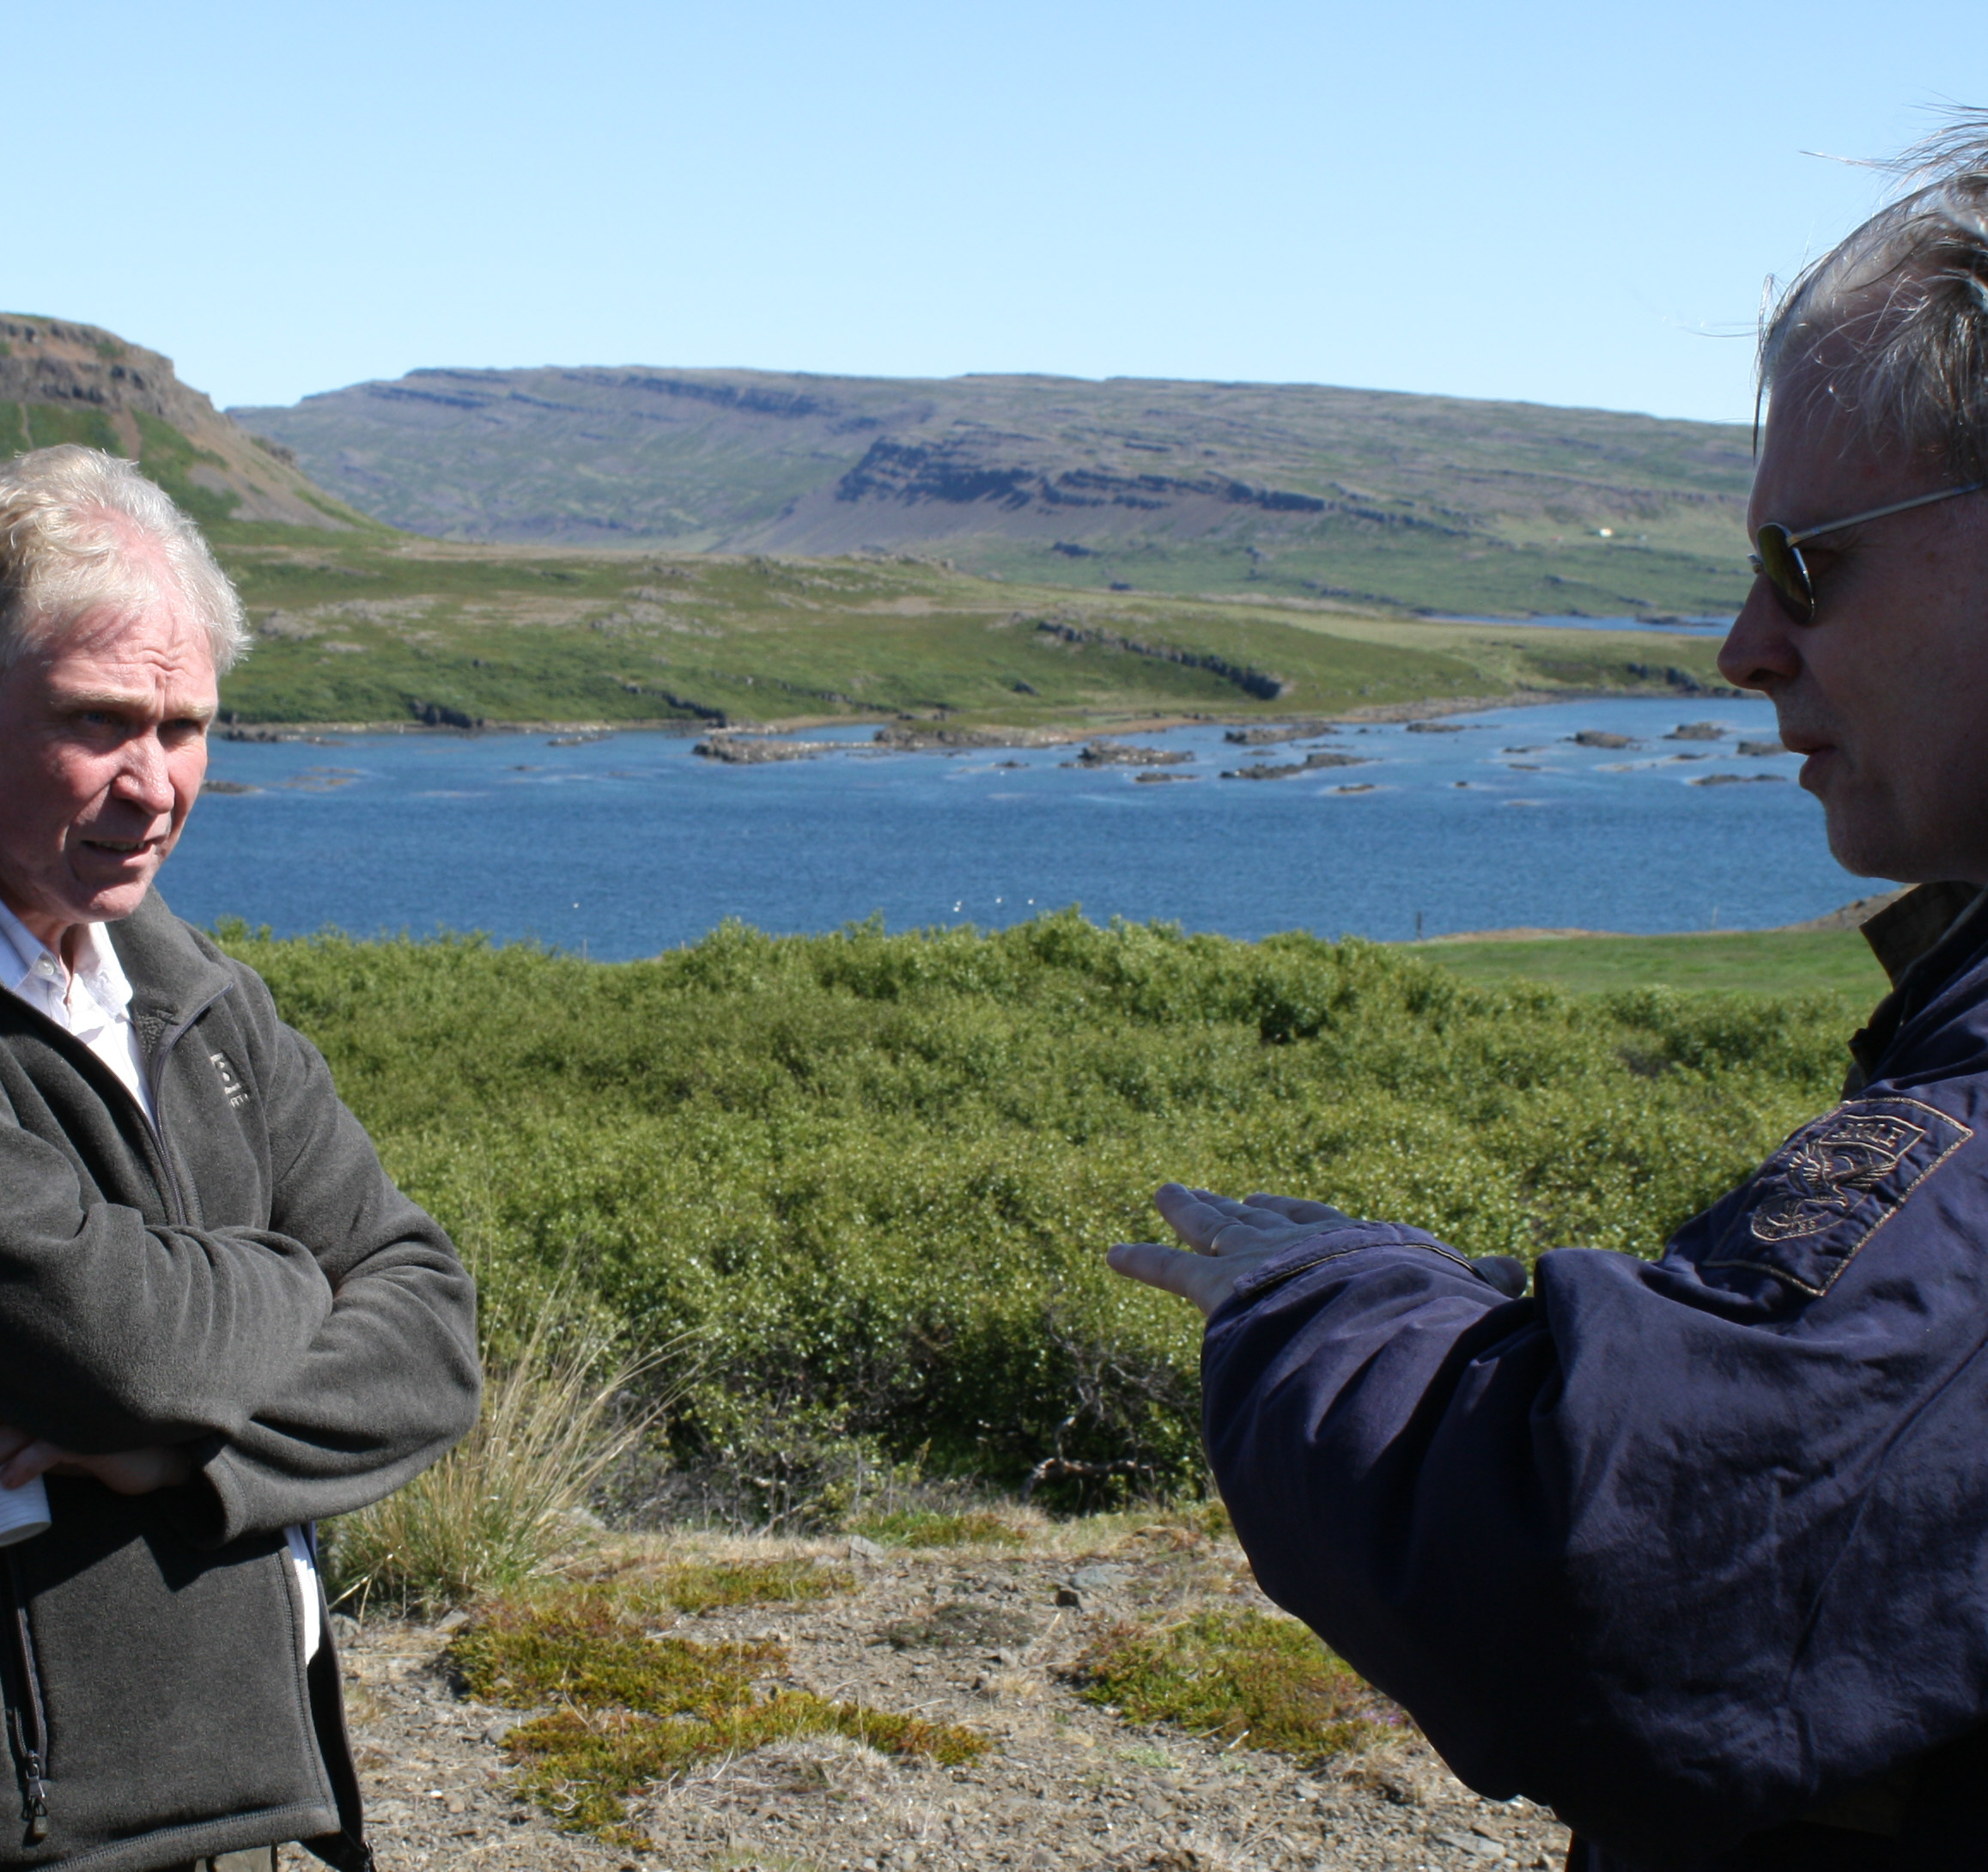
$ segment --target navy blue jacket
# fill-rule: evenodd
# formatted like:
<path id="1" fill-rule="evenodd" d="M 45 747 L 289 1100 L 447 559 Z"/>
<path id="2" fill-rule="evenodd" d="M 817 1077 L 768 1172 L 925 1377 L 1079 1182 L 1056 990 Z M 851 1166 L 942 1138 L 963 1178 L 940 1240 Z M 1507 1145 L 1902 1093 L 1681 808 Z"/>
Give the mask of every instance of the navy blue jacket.
<path id="1" fill-rule="evenodd" d="M 1462 1780 L 1494 1799 L 1522 1793 L 1552 1806 L 1575 1828 L 1583 1871 L 1988 1866 L 1988 911 L 1978 903 L 1905 976 L 1866 1034 L 1845 1102 L 1791 1135 L 1751 1181 L 1682 1228 L 1658 1261 L 1571 1248 L 1541 1257 L 1530 1297 L 1514 1298 L 1420 1230 L 1381 1222 L 1334 1225 L 1259 1269 L 1210 1322 L 1204 1346 L 1205 1435 L 1223 1495 L 1263 1589 L 1408 1710 Z"/>

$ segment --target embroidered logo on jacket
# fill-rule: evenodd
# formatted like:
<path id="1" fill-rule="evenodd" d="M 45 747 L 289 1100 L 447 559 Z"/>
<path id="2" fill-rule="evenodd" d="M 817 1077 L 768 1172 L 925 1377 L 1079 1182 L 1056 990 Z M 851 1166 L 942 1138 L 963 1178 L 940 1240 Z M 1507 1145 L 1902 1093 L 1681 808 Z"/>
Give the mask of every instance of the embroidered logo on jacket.
<path id="1" fill-rule="evenodd" d="M 222 1090 L 232 1107 L 240 1108 L 249 1102 L 249 1095 L 233 1064 L 223 1052 L 215 1051 L 210 1053 L 210 1060 L 220 1079 Z"/>
<path id="2" fill-rule="evenodd" d="M 1896 1097 L 1862 1099 L 1845 1103 L 1796 1132 L 1763 1166 L 1727 1239 L 1703 1266 L 1754 1268 L 1775 1275 L 1814 1295 L 1823 1294 L 1863 1245 L 1900 1207 L 1921 1181 L 1974 1134 L 1970 1127 L 1920 1100 Z"/>
<path id="3" fill-rule="evenodd" d="M 1913 1146 L 1926 1139 L 1926 1127 L 1889 1115 L 1854 1114 L 1844 1109 L 1822 1121 L 1822 1128 L 1796 1137 L 1769 1167 L 1777 1171 L 1783 1192 L 1756 1206 L 1749 1219 L 1749 1231 L 1760 1241 L 1774 1243 L 1819 1232 L 1847 1212 L 1858 1194 L 1877 1189 Z"/>

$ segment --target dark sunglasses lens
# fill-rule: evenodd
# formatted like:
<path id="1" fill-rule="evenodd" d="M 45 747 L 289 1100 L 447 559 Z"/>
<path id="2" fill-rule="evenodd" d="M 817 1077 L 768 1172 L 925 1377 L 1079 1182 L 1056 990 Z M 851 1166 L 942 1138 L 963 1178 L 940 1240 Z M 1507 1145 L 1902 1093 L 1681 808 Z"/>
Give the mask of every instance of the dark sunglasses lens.
<path id="1" fill-rule="evenodd" d="M 1758 565 L 1795 621 L 1805 623 L 1813 620 L 1814 599 L 1807 569 L 1798 550 L 1790 544 L 1785 528 L 1772 524 L 1761 528 L 1757 537 Z"/>

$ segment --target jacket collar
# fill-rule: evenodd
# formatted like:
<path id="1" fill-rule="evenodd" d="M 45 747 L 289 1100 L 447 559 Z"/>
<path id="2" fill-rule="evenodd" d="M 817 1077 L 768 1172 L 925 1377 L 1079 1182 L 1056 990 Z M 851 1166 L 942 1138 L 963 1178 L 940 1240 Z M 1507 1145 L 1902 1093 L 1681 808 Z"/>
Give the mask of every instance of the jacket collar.
<path id="1" fill-rule="evenodd" d="M 1862 933 L 1894 986 L 1849 1043 L 1855 1062 L 1845 1082 L 1845 1096 L 1851 1096 L 1879 1075 L 1879 1065 L 1907 1022 L 1924 1011 L 1988 944 L 1988 890 L 1965 882 L 1942 882 L 1920 885 L 1898 898 L 1862 926 Z"/>
<path id="2" fill-rule="evenodd" d="M 185 1024 L 233 985 L 233 977 L 196 932 L 172 914 L 155 888 L 149 891 L 131 916 L 104 927 L 133 988 L 129 1015 L 145 1054 L 151 1055 L 163 1038 Z"/>

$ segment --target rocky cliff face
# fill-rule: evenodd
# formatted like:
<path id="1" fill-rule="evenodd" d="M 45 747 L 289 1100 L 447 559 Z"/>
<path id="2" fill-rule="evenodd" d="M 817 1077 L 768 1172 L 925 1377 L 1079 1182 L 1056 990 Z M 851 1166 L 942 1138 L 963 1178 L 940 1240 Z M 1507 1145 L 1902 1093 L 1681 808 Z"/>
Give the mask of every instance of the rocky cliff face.
<path id="1" fill-rule="evenodd" d="M 16 314 L 0 314 L 0 456 L 59 441 L 84 442 L 134 459 L 203 520 L 226 519 L 343 529 L 355 523 L 348 509 L 315 487 L 296 467 L 289 450 L 252 436 L 176 376 L 171 360 L 92 325 Z"/>
<path id="2" fill-rule="evenodd" d="M 626 367 L 421 372 L 312 397 L 290 408 L 233 410 L 246 427 L 294 450 L 302 469 L 367 513 L 413 531 L 465 539 L 667 544 L 684 550 L 830 555 L 869 549 L 941 553 L 968 568 L 1045 581 L 1172 591 L 1270 591 L 1449 611 L 1691 613 L 1735 607 L 1745 591 L 1741 524 L 1752 465 L 1745 429 L 1631 415 L 1321 386 L 1011 375 L 910 380 Z"/>

